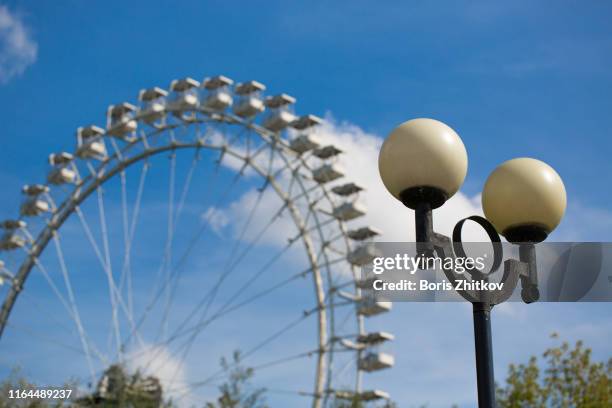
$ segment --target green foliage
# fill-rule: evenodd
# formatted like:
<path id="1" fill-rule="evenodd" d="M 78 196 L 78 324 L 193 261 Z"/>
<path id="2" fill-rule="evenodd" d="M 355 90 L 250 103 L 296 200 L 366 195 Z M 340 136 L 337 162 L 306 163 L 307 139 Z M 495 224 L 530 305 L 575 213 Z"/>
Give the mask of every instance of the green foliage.
<path id="1" fill-rule="evenodd" d="M 221 394 L 218 398 L 216 403 L 208 402 L 204 408 L 269 408 L 265 403 L 264 392 L 265 394 L 265 388 L 250 389 L 250 381 L 254 374 L 253 368 L 246 368 L 241 365 L 241 355 L 240 351 L 234 351 L 231 363 L 225 358 L 221 358 L 221 365 L 224 371 L 228 373 L 228 381 L 220 386 L 219 390 Z"/>
<path id="2" fill-rule="evenodd" d="M 26 379 L 21 372 L 20 368 L 14 368 L 6 379 L 0 383 L 0 408 L 56 408 L 68 406 L 69 402 L 56 400 L 52 401 L 34 398 L 20 399 L 10 399 L 9 390 L 35 391 L 40 388 Z M 67 384 L 64 389 L 75 389 Z"/>
<path id="3" fill-rule="evenodd" d="M 526 364 L 510 365 L 505 384 L 497 389 L 498 408 L 591 408 L 612 407 L 612 358 L 605 362 L 592 362 L 591 351 L 579 341 L 572 347 L 566 342 L 546 350 L 539 359 L 532 356 Z M 37 386 L 24 378 L 19 369 L 14 369 L 6 380 L 0 383 L 0 408 L 57 408 L 69 406 L 78 407 L 97 407 L 172 408 L 172 402 L 162 402 L 161 387 L 155 378 L 143 376 L 138 372 L 129 376 L 120 365 L 110 366 L 105 375 L 104 386 L 98 385 L 96 392 L 72 401 L 51 401 L 36 399 L 9 399 L 9 390 L 37 390 Z M 208 402 L 204 408 L 269 408 L 265 401 L 265 389 L 250 386 L 255 370 L 243 366 L 240 351 L 235 351 L 231 360 L 221 358 L 221 366 L 228 375 L 228 380 L 219 387 L 220 395 L 215 402 Z M 333 408 L 398 408 L 394 402 L 368 403 L 356 399 L 352 401 L 337 399 L 333 403 Z M 65 385 L 66 389 L 76 389 L 74 385 Z"/>
<path id="4" fill-rule="evenodd" d="M 94 407 L 98 408 L 109 407 L 159 408 L 163 406 L 168 407 L 171 405 L 163 403 L 162 389 L 161 385 L 157 379 L 153 377 L 145 377 L 138 371 L 129 375 L 121 365 L 112 365 L 105 372 L 95 392 L 78 400 L 78 406 L 85 407 Z"/>
<path id="5" fill-rule="evenodd" d="M 230 362 L 224 358 L 221 359 L 221 365 L 223 369 L 228 375 L 228 381 L 220 386 L 219 390 L 221 394 L 218 398 L 216 403 L 207 403 L 205 408 L 268 408 L 265 402 L 264 394 L 266 390 L 263 388 L 251 389 L 250 383 L 255 371 L 251 368 L 245 368 L 242 364 L 240 351 L 235 351 Z M 349 401 L 337 399 L 333 403 L 333 408 L 397 408 L 396 404 L 390 401 L 376 404 L 363 402 L 356 399 L 353 401 Z"/>
<path id="6" fill-rule="evenodd" d="M 76 384 L 66 384 L 60 388 L 73 390 L 70 400 L 46 400 L 33 398 L 17 399 L 9 399 L 9 390 L 39 390 L 44 388 L 33 384 L 24 377 L 19 369 L 14 369 L 9 376 L 0 385 L 0 408 L 46 408 L 75 407 L 89 407 L 104 408 L 108 407 L 145 408 L 171 408 L 170 403 L 162 403 L 161 387 L 158 382 L 150 377 L 144 377 L 138 372 L 129 376 L 120 365 L 113 365 L 105 372 L 104 377 L 112 379 L 106 382 L 105 390 L 102 394 L 100 385 L 94 393 L 78 397 Z"/>
<path id="7" fill-rule="evenodd" d="M 543 353 L 543 365 L 539 366 L 537 357 L 531 357 L 528 364 L 510 365 L 508 375 L 505 386 L 497 388 L 497 399 L 499 408 L 546 408 L 550 407 L 571 408 L 595 408 L 612 406 L 612 358 L 605 362 L 592 362 L 591 357 L 591 349 L 585 347 L 579 340 L 572 349 L 566 341 L 559 346 L 550 348 Z"/>

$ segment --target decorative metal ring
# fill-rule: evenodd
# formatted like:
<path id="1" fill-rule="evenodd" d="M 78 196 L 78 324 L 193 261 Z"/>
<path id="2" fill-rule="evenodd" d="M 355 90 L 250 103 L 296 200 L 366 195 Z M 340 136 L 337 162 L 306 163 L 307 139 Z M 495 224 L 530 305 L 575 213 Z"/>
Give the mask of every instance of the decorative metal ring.
<path id="1" fill-rule="evenodd" d="M 458 222 L 453 229 L 452 240 L 453 250 L 457 256 L 465 258 L 466 256 L 462 243 L 461 233 L 464 223 L 469 220 L 477 223 L 484 229 L 493 245 L 493 254 L 494 256 L 493 263 L 488 273 L 477 272 L 478 274 L 484 276 L 489 275 L 497 271 L 500 267 L 503 256 L 503 250 L 501 244 L 501 238 L 492 224 L 485 218 L 475 215 L 463 219 Z"/>

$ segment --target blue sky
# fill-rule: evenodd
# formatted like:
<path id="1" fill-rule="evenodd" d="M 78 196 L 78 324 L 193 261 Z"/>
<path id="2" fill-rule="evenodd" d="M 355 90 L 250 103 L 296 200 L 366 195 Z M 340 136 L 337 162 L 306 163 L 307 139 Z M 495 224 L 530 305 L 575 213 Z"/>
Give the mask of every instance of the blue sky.
<path id="1" fill-rule="evenodd" d="M 612 147 L 612 26 L 612 4 L 603 1 L 493 2 L 387 2 L 384 6 L 370 2 L 266 2 L 264 6 L 255 2 L 81 2 L 77 1 L 47 2 L 3 1 L 0 23 L 2 46 L 0 57 L 0 142 L 0 182 L 3 190 L 0 210 L 7 218 L 15 215 L 21 185 L 43 177 L 49 152 L 73 149 L 75 128 L 87 123 L 103 124 L 107 105 L 126 100 L 135 101 L 140 88 L 155 86 L 167 87 L 172 79 L 189 75 L 198 79 L 222 73 L 236 80 L 256 79 L 266 84 L 270 93 L 286 92 L 298 98 L 297 112 L 333 116 L 338 133 L 357 126 L 353 134 L 382 137 L 398 124 L 413 117 L 434 117 L 451 125 L 464 140 L 470 159 L 468 176 L 462 191 L 468 199 L 477 196 L 488 174 L 501 162 L 517 156 L 532 156 L 546 161 L 560 173 L 568 191 L 568 213 L 556 237 L 561 240 L 610 241 L 612 224 L 612 190 L 605 187 L 612 173 L 609 158 Z M 470 311 L 455 305 L 409 305 L 397 305 L 396 310 L 373 324 L 401 333 L 393 348 L 399 362 L 393 371 L 374 375 L 376 385 L 389 389 L 402 407 L 429 401 L 432 407 L 448 406 L 454 401 L 470 407 L 474 404 Z M 608 305 L 512 305 L 494 322 L 498 379 L 502 378 L 507 364 L 543 350 L 551 331 L 557 330 L 570 339 L 585 338 L 602 359 L 612 352 L 606 341 L 612 334 Z M 453 381 L 454 395 L 436 396 L 439 381 Z M 413 378 L 413 370 L 429 367 L 423 378 Z M 370 212 L 376 212 L 376 199 L 369 199 Z M 410 315 L 415 321 L 404 328 Z M 451 344 L 462 352 L 451 353 Z"/>
<path id="2" fill-rule="evenodd" d="M 504 159 L 525 155 L 541 158 L 557 169 L 566 182 L 572 206 L 602 208 L 612 198 L 608 189 L 601 188 L 601 180 L 610 172 L 606 161 L 609 148 L 610 73 L 609 4 L 590 1 L 588 8 L 579 2 L 534 3 L 530 2 L 448 3 L 442 8 L 423 2 L 392 2 L 383 7 L 373 7 L 366 2 L 309 3 L 308 8 L 292 2 L 269 3 L 264 7 L 246 2 L 240 6 L 225 2 L 168 2 L 146 7 L 135 1 L 114 8 L 107 3 L 8 2 L 9 7 L 25 22 L 38 46 L 36 60 L 23 75 L 4 84 L 0 92 L 5 104 L 3 137 L 21 141 L 8 144 L 2 153 L 21 160 L 3 160 L 9 173 L 25 159 L 34 175 L 43 167 L 38 150 L 29 146 L 34 140 L 43 153 L 58 147 L 58 142 L 68 143 L 76 125 L 96 121 L 110 102 L 134 99 L 139 88 L 155 85 L 166 86 L 172 78 L 188 75 L 199 76 L 222 73 L 236 79 L 259 78 L 273 92 L 284 91 L 299 98 L 299 110 L 323 114 L 328 110 L 336 116 L 382 136 L 408 117 L 433 116 L 451 124 L 465 141 L 471 161 L 465 191 L 476 194 L 491 170 Z"/>

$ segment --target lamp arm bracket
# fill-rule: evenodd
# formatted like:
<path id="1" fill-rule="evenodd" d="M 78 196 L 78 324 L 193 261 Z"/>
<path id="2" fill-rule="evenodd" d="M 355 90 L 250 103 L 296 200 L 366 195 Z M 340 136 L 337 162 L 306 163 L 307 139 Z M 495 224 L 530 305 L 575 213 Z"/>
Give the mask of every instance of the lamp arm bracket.
<path id="1" fill-rule="evenodd" d="M 501 281 L 505 284 L 502 289 L 494 294 L 469 290 L 459 290 L 459 294 L 466 300 L 472 303 L 484 302 L 492 306 L 505 302 L 510 298 L 520 279 L 523 288 L 522 293 L 523 300 L 527 302 L 534 302 L 539 296 L 537 289 L 537 279 L 533 260 L 534 256 L 533 250 L 528 247 L 523 250 L 523 259 L 519 260 L 511 259 L 504 261 L 503 274 Z M 473 279 L 485 280 L 490 275 L 498 271 L 503 257 L 500 237 L 490 223 L 484 217 L 472 216 L 461 220 L 457 223 L 453 231 L 453 239 L 441 234 L 434 232 L 432 237 L 434 248 L 439 257 L 447 257 L 466 256 L 461 242 L 461 231 L 464 223 L 469 220 L 478 223 L 486 232 L 494 246 L 494 262 L 488 274 L 478 273 L 471 273 Z M 463 274 L 459 274 L 452 269 L 444 268 L 443 271 L 445 275 L 451 282 L 466 279 Z"/>
<path id="2" fill-rule="evenodd" d="M 466 256 L 461 237 L 462 228 L 466 221 L 473 221 L 480 225 L 486 232 L 493 246 L 493 263 L 488 273 L 473 270 L 467 271 L 473 280 L 488 280 L 490 276 L 499 271 L 503 257 L 503 250 L 500 237 L 492 224 L 484 217 L 475 215 L 460 220 L 453 229 L 452 239 L 442 234 L 436 233 L 433 229 L 432 214 L 430 207 L 415 212 L 415 219 L 417 226 L 417 237 L 421 239 L 417 243 L 417 254 L 435 254 L 444 258 L 450 257 L 454 258 Z M 527 304 L 537 301 L 539 297 L 535 248 L 533 244 L 527 243 L 520 246 L 520 260 L 509 259 L 504 262 L 503 275 L 501 280 L 504 284 L 503 288 L 494 294 L 487 292 L 466 289 L 457 291 L 464 299 L 472 303 L 484 303 L 492 306 L 502 303 L 510 298 L 520 279 L 522 288 L 521 297 Z M 446 278 L 453 282 L 466 279 L 465 275 L 461 274 L 450 268 L 442 268 Z"/>
<path id="3" fill-rule="evenodd" d="M 504 273 L 501 282 L 504 283 L 503 289 L 497 292 L 494 297 L 492 305 L 496 305 L 502 303 L 509 299 L 517 285 L 519 278 L 525 274 L 527 274 L 528 266 L 526 263 L 513 259 L 509 259 L 504 262 Z"/>
<path id="4" fill-rule="evenodd" d="M 535 244 L 531 243 L 524 243 L 519 246 L 519 257 L 521 261 L 527 265 L 527 270 L 520 275 L 522 289 L 521 294 L 523 301 L 527 303 L 531 303 L 539 300 L 540 295 L 538 287 L 538 282 L 537 265 Z"/>
<path id="5" fill-rule="evenodd" d="M 450 238 L 442 234 L 434 233 L 434 247 L 437 254 L 443 258 L 454 257 L 454 255 Z M 443 271 L 447 279 L 451 282 L 465 279 L 463 275 L 458 273 L 453 268 L 446 268 L 442 267 Z M 478 297 L 475 291 L 469 290 L 456 290 L 466 301 L 473 303 L 478 301 Z"/>

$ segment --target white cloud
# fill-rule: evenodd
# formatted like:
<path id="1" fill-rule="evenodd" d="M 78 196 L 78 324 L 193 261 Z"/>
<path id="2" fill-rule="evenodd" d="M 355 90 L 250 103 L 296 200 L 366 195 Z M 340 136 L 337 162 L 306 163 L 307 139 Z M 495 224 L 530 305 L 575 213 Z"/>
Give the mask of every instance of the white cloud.
<path id="1" fill-rule="evenodd" d="M 368 209 L 367 215 L 354 221 L 354 225 L 370 225 L 382 230 L 383 234 L 378 240 L 382 242 L 414 241 L 414 216 L 412 211 L 407 209 L 387 192 L 379 176 L 377 164 L 378 154 L 383 138 L 366 132 L 359 127 L 347 122 L 338 122 L 329 113 L 324 124 L 320 127 L 319 134 L 324 144 L 334 144 L 345 152 L 338 157 L 338 164 L 345 169 L 346 175 L 337 184 L 353 181 L 366 189 L 359 197 L 359 201 L 365 204 Z M 604 241 L 609 240 L 609 231 L 612 224 L 612 215 L 609 211 L 598 208 L 584 206 L 580 202 L 572 201 L 563 222 L 550 238 L 555 241 Z M 448 201 L 445 205 L 434 212 L 434 225 L 437 232 L 450 236 L 457 221 L 471 215 L 482 215 L 480 200 L 480 194 L 470 197 L 460 191 Z M 251 190 L 238 200 L 228 206 L 226 210 L 216 209 L 219 215 L 234 222 L 238 226 L 246 219 L 257 195 L 255 190 Z M 280 202 L 274 194 L 266 194 L 259 206 L 256 224 L 269 220 L 280 206 Z M 263 240 L 268 244 L 284 245 L 288 236 L 287 231 L 293 232 L 295 228 L 290 228 L 291 221 L 288 217 L 280 228 L 272 228 L 276 233 Z M 472 223 L 467 223 L 463 230 L 463 241 L 488 242 L 488 238 L 480 227 Z M 288 180 L 280 180 L 281 185 L 286 186 Z M 278 168 L 281 163 L 275 163 L 273 168 Z M 234 168 L 232 164 L 225 165 Z M 249 240 L 248 234 L 245 239 Z"/>
<path id="2" fill-rule="evenodd" d="M 213 207 L 209 207 L 202 215 L 202 220 L 209 224 L 211 228 L 215 233 L 219 234 L 223 228 L 225 228 L 229 222 L 229 218 L 226 211 Z"/>
<path id="3" fill-rule="evenodd" d="M 131 372 L 139 371 L 143 376 L 153 376 L 160 380 L 164 394 L 164 398 L 171 398 L 184 400 L 190 396 L 190 389 L 188 385 L 186 369 L 185 364 L 172 355 L 169 350 L 161 346 L 146 346 L 132 352 L 127 359 L 127 369 Z"/>
<path id="4" fill-rule="evenodd" d="M 287 211 L 278 212 L 282 206 L 282 202 L 274 192 L 270 189 L 266 189 L 260 199 L 258 191 L 252 190 L 244 194 L 239 201 L 232 203 L 229 208 L 230 213 L 232 214 L 231 219 L 235 221 L 236 228 L 234 232 L 236 236 L 242 235 L 242 240 L 251 241 L 257 239 L 260 244 L 282 247 L 287 244 L 287 240 L 297 234 L 297 229 Z M 248 222 L 248 227 L 243 233 L 242 229 Z M 251 210 L 256 207 L 256 214 L 251 214 Z M 259 236 L 265 229 L 265 235 Z M 270 222 L 275 218 L 274 223 Z"/>
<path id="5" fill-rule="evenodd" d="M 378 170 L 378 153 L 383 140 L 381 137 L 365 132 L 357 126 L 346 122 L 337 122 L 329 113 L 321 131 L 322 138 L 327 143 L 331 143 L 341 148 L 345 153 L 339 157 L 339 162 L 347 171 L 347 179 L 365 187 L 366 191 L 362 194 L 361 201 L 368 206 L 369 210 L 364 220 L 361 221 L 381 229 L 383 234 L 379 241 L 414 241 L 414 216 L 412 211 L 407 209 L 386 190 L 380 178 Z M 471 198 L 462 193 L 458 193 L 442 207 L 434 212 L 434 225 L 437 232 L 449 235 L 457 220 L 472 215 L 482 213 L 479 203 L 479 197 Z M 464 240 L 478 240 L 483 236 L 476 230 L 466 228 L 464 235 Z"/>
<path id="6" fill-rule="evenodd" d="M 20 17 L 12 12 L 5 6 L 0 6 L 0 83 L 6 83 L 13 78 L 22 74 L 28 66 L 34 63 L 37 57 L 38 46 L 36 42 L 32 39 L 28 29 Z"/>
<path id="7" fill-rule="evenodd" d="M 364 131 L 357 126 L 346 122 L 338 122 L 328 113 L 325 122 L 317 132 L 324 145 L 333 144 L 345 152 L 339 156 L 338 163 L 346 172 L 345 176 L 334 184 L 340 184 L 352 181 L 365 188 L 364 192 L 360 193 L 359 201 L 369 209 L 366 215 L 352 222 L 351 226 L 369 225 L 382 230 L 383 234 L 378 241 L 414 241 L 414 216 L 412 211 L 407 209 L 398 201 L 388 193 L 379 177 L 377 161 L 382 138 Z M 434 222 L 437 232 L 449 235 L 458 219 L 481 213 L 479 196 L 471 198 L 462 193 L 458 193 L 441 208 L 435 211 Z M 236 227 L 242 225 L 248 217 L 258 195 L 255 190 L 251 190 L 224 210 L 215 209 L 215 213 L 224 219 L 235 220 Z M 253 223 L 251 230 L 255 232 L 259 231 L 257 225 L 262 226 L 276 214 L 282 202 L 273 194 L 264 194 Z M 287 217 L 276 225 L 264 242 L 281 246 L 286 244 L 289 231 L 292 235 L 296 229 L 291 224 L 291 219 Z M 478 241 L 485 238 L 484 233 L 467 225 L 463 236 L 465 241 Z M 281 184 L 286 185 L 289 180 L 280 180 Z M 246 240 L 255 238 L 247 235 Z"/>
<path id="8" fill-rule="evenodd" d="M 584 205 L 579 200 L 569 200 L 565 216 L 557 230 L 551 234 L 549 241 L 610 241 L 611 237 L 612 223 L 612 211 L 603 208 Z"/>

